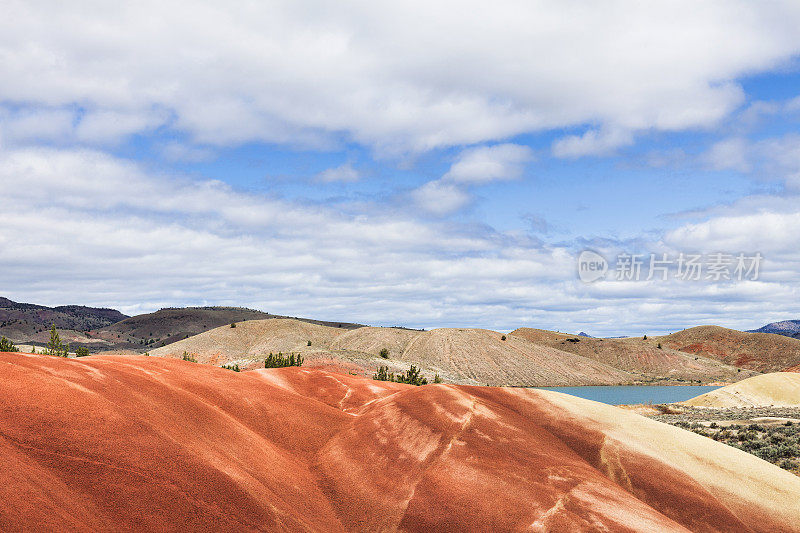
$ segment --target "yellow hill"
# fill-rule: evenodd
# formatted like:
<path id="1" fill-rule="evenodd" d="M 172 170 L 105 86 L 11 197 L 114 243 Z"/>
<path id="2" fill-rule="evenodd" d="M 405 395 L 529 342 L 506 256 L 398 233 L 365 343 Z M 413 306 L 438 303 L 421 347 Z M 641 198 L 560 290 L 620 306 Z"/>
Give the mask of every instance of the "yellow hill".
<path id="1" fill-rule="evenodd" d="M 793 407 L 800 406 L 800 374 L 789 372 L 777 372 L 753 377 L 710 392 L 686 401 L 688 405 L 720 408 L 741 407 L 762 407 L 766 406 L 785 407 Z"/>

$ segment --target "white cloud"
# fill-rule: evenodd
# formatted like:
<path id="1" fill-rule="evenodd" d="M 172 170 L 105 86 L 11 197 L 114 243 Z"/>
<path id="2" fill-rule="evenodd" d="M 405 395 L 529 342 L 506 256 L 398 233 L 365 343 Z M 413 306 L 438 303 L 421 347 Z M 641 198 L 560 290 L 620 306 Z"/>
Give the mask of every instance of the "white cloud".
<path id="1" fill-rule="evenodd" d="M 742 75 L 771 69 L 800 51 L 800 6 L 795 2 L 709 1 L 700 5 L 690 0 L 658 4 L 617 1 L 573 4 L 565 17 L 562 1 L 518 2 L 376 2 L 327 5 L 310 0 L 246 4 L 149 1 L 105 6 L 39 1 L 12 3 L 0 23 L 0 100 L 51 109 L 79 105 L 109 113 L 86 122 L 84 138 L 94 140 L 152 128 L 151 109 L 164 109 L 172 118 L 169 124 L 200 143 L 227 145 L 255 141 L 318 145 L 346 139 L 392 153 L 489 142 L 532 131 L 597 124 L 601 133 L 565 141 L 564 154 L 598 153 L 620 145 L 602 131 L 670 130 L 711 126 L 742 102 L 743 94 L 734 81 Z M 122 118 L 127 112 L 140 115 L 140 119 Z"/>
<path id="2" fill-rule="evenodd" d="M 425 211 L 432 214 L 443 216 L 449 214 L 462 208 L 468 204 L 471 198 L 469 194 L 456 184 L 446 182 L 442 180 L 436 180 L 427 183 L 416 189 L 411 193 L 416 205 Z"/>
<path id="3" fill-rule="evenodd" d="M 168 117 L 164 112 L 139 111 L 93 110 L 86 113 L 81 119 L 76 128 L 75 135 L 79 141 L 95 144 L 116 144 L 129 135 L 150 130 L 166 122 Z"/>
<path id="4" fill-rule="evenodd" d="M 412 191 L 411 197 L 415 204 L 425 212 L 439 216 L 443 216 L 459 210 L 469 204 L 471 197 L 465 188 L 475 185 L 480 185 L 495 181 L 516 179 L 521 176 L 525 165 L 533 159 L 533 152 L 529 147 L 513 144 L 499 144 L 501 145 L 474 147 L 461 152 L 447 173 L 440 179 L 431 181 Z"/>
<path id="5" fill-rule="evenodd" d="M 749 144 L 744 138 L 730 138 L 715 143 L 702 157 L 703 162 L 709 167 L 714 170 L 724 170 L 728 169 L 746 172 L 750 170 L 751 166 L 748 159 L 749 153 Z"/>
<path id="6" fill-rule="evenodd" d="M 542 245 L 538 240 L 430 221 L 414 220 L 412 214 L 375 210 L 374 214 L 345 215 L 319 206 L 308 207 L 236 190 L 222 183 L 152 175 L 136 165 L 95 151 L 29 149 L 0 151 L 0 196 L 10 208 L 0 211 L 0 274 L 0 283 L 10 298 L 52 304 L 78 303 L 112 306 L 139 313 L 167 305 L 202 304 L 247 305 L 278 313 L 381 324 L 420 326 L 479 326 L 504 329 L 525 325 L 602 334 L 644 331 L 651 333 L 712 321 L 735 327 L 754 327 L 770 318 L 800 316 L 797 290 L 800 253 L 794 252 L 800 221 L 795 202 L 783 201 L 780 217 L 754 214 L 755 206 L 735 207 L 750 213 L 718 213 L 700 225 L 688 226 L 665 236 L 665 246 L 749 249 L 756 242 L 771 265 L 762 285 L 738 284 L 722 287 L 709 284 L 581 284 L 575 276 L 576 247 Z M 442 204 L 448 202 L 446 183 L 439 181 L 429 188 Z"/>
<path id="7" fill-rule="evenodd" d="M 209 148 L 197 146 L 191 146 L 178 142 L 168 142 L 162 146 L 161 151 L 164 158 L 170 161 L 179 161 L 195 163 L 212 160 L 215 156 L 214 151 Z"/>
<path id="8" fill-rule="evenodd" d="M 559 139 L 553 143 L 552 152 L 554 156 L 562 158 L 574 158 L 586 156 L 599 156 L 611 154 L 618 148 L 629 145 L 633 143 L 633 134 L 629 131 L 617 128 L 605 128 L 600 130 L 588 130 L 582 135 L 572 135 Z"/>
<path id="9" fill-rule="evenodd" d="M 529 147 L 512 144 L 501 144 L 493 146 L 486 146 L 468 149 L 462 152 L 443 178 L 445 180 L 465 184 L 481 184 L 493 181 L 514 179 L 520 177 L 524 169 L 524 165 L 533 159 L 533 153 Z"/>
<path id="10" fill-rule="evenodd" d="M 346 163 L 340 166 L 328 169 L 318 174 L 316 180 L 325 183 L 339 182 L 346 183 L 350 183 L 358 181 L 361 177 L 361 173 L 349 163 Z"/>
<path id="11" fill-rule="evenodd" d="M 39 142 L 61 142 L 70 136 L 73 129 L 74 114 L 67 110 L 50 108 L 34 109 L 11 110 L 0 107 L 0 139 L 6 144 L 13 145 L 22 143 Z"/>
<path id="12" fill-rule="evenodd" d="M 763 160 L 763 166 L 766 170 L 784 179 L 789 187 L 795 189 L 800 189 L 800 135 L 791 133 L 781 137 L 766 139 L 755 144 L 754 148 Z"/>

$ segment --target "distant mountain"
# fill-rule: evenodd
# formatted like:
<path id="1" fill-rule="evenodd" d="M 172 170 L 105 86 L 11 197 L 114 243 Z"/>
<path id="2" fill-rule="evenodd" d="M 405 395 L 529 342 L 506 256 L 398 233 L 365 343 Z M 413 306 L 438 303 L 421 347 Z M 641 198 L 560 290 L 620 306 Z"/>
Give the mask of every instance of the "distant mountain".
<path id="1" fill-rule="evenodd" d="M 93 332 L 96 337 L 115 344 L 124 348 L 142 351 L 146 349 L 161 347 L 222 326 L 228 326 L 232 323 L 245 321 L 281 318 L 294 318 L 298 321 L 348 330 L 364 327 L 360 324 L 322 321 L 318 320 L 277 315 L 247 308 L 218 306 L 208 307 L 167 308 L 155 312 L 131 317 Z"/>
<path id="2" fill-rule="evenodd" d="M 114 309 L 89 307 L 74 305 L 51 307 L 33 304 L 15 302 L 7 298 L 0 297 L 0 334 L 17 341 L 24 341 L 46 331 L 54 324 L 61 330 L 70 330 L 78 332 L 84 332 L 111 325 L 129 317 Z"/>
<path id="3" fill-rule="evenodd" d="M 749 330 L 749 332 L 764 333 L 771 333 L 785 336 L 800 339 L 800 320 L 788 320 L 784 321 L 781 321 L 768 324 L 760 328 L 753 330 Z"/>
<path id="4" fill-rule="evenodd" d="M 93 351 L 125 351 L 142 352 L 178 341 L 233 322 L 279 318 L 295 318 L 300 321 L 346 330 L 358 328 L 363 325 L 343 322 L 332 322 L 270 314 L 262 311 L 237 307 L 205 307 L 165 308 L 155 312 L 130 317 L 112 309 L 98 308 L 70 305 L 50 308 L 42 305 L 15 302 L 0 296 L 0 334 L 19 344 L 31 344 L 42 346 L 48 342 L 50 325 L 55 324 L 63 341 L 73 348 L 84 346 Z"/>
<path id="5" fill-rule="evenodd" d="M 577 336 L 582 337 L 590 338 L 594 338 L 594 337 L 582 331 L 578 333 Z"/>

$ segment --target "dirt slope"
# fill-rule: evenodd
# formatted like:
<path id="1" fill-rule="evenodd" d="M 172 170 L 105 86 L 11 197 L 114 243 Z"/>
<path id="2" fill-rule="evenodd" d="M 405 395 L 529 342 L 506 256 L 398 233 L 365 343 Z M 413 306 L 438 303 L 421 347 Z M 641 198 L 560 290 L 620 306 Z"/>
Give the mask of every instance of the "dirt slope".
<path id="1" fill-rule="evenodd" d="M 691 355 L 671 348 L 665 344 L 659 349 L 656 341 L 631 338 L 614 339 L 587 338 L 531 328 L 520 328 L 510 333 L 509 337 L 519 337 L 538 345 L 548 346 L 573 353 L 630 372 L 640 374 L 643 380 L 652 380 L 657 379 L 710 382 L 715 381 L 736 381 L 756 374 L 754 372 L 740 371 L 736 368 L 713 359 Z"/>
<path id="2" fill-rule="evenodd" d="M 503 342 L 501 333 L 482 329 L 452 328 L 441 328 L 422 333 L 409 342 L 400 356 L 401 360 L 421 364 L 423 368 L 432 366 L 470 378 L 481 384 L 498 385 L 545 385 L 556 386 L 628 383 L 636 378 L 631 374 L 587 358 L 550 347 L 535 345 L 522 338 L 510 336 Z"/>
<path id="3" fill-rule="evenodd" d="M 631 383 L 637 377 L 593 360 L 547 347 L 537 346 L 517 337 L 502 341 L 500 332 L 476 329 L 438 329 L 422 332 L 402 329 L 365 327 L 350 331 L 287 320 L 240 322 L 235 329 L 225 326 L 150 352 L 152 356 L 179 357 L 185 352 L 194 354 L 198 361 L 212 364 L 235 363 L 247 368 L 258 368 L 266 352 L 295 352 L 304 354 L 307 364 L 339 364 L 361 375 L 371 375 L 379 365 L 388 365 L 392 371 L 399 372 L 414 364 L 420 366 L 430 380 L 437 372 L 446 382 L 499 385 L 543 386 Z M 377 356 L 382 348 L 389 349 L 389 361 Z M 313 346 L 306 346 L 309 339 Z"/>
<path id="4" fill-rule="evenodd" d="M 608 406 L 553 392 L 444 385 L 414 387 L 296 368 L 236 373 L 205 365 L 152 357 L 95 356 L 77 360 L 0 353 L 0 448 L 6 460 L 0 474 L 0 530 L 233 531 L 517 530 L 538 531 L 800 531 L 800 479 L 768 463 L 721 443 Z"/>
<path id="5" fill-rule="evenodd" d="M 716 326 L 699 326 L 668 335 L 657 339 L 665 346 L 690 353 L 719 360 L 731 365 L 763 372 L 775 372 L 800 363 L 800 340 L 776 334 L 743 332 Z"/>
<path id="6" fill-rule="evenodd" d="M 720 408 L 739 407 L 800 407 L 800 373 L 790 372 L 777 372 L 757 376 L 726 386 L 686 401 L 688 405 Z"/>

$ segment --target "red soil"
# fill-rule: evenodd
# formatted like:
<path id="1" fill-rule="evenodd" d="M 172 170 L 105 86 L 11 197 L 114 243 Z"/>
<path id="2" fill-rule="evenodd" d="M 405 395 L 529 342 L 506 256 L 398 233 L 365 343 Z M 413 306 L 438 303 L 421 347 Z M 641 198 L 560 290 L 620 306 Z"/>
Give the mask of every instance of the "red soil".
<path id="1" fill-rule="evenodd" d="M 72 359 L 0 353 L 0 452 L 5 460 L 0 471 L 0 530 L 43 530 L 188 531 L 310 530 L 315 531 L 380 530 L 687 531 L 800 531 L 800 511 L 780 502 L 800 497 L 800 480 L 773 466 L 725 445 L 610 407 L 545 391 L 440 385 L 413 387 L 313 369 L 287 368 L 237 373 L 210 366 L 163 358 L 104 356 Z M 657 446 L 676 447 L 674 442 L 658 442 L 652 450 L 629 434 L 643 429 L 675 437 L 706 470 L 697 471 L 667 462 Z M 768 480 L 746 479 L 753 492 L 736 493 L 737 479 L 726 479 L 732 456 L 747 473 L 764 472 L 781 487 L 779 496 Z M 720 480 L 708 476 L 719 463 Z"/>

